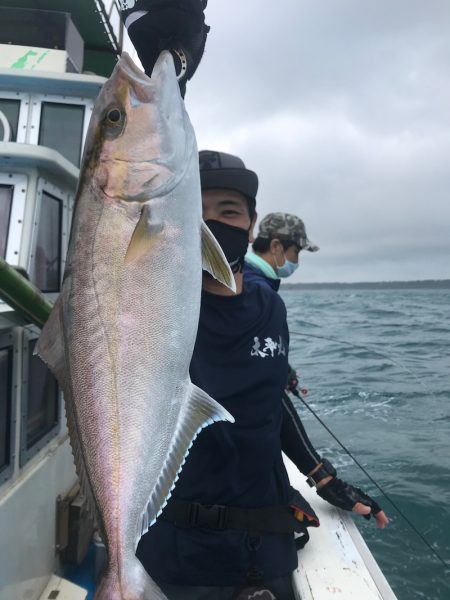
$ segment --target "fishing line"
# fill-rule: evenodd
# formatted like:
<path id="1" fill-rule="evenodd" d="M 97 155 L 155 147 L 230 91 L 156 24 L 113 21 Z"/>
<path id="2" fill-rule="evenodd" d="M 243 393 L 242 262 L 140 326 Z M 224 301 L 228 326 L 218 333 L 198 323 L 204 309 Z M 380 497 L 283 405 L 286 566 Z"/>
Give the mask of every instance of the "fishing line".
<path id="1" fill-rule="evenodd" d="M 369 346 L 362 344 L 357 344 L 337 338 L 313 334 L 294 331 L 290 331 L 289 333 L 295 335 L 320 339 L 350 346 L 359 349 L 363 349 L 380 356 L 386 359 L 399 368 L 402 369 L 412 376 L 419 385 L 422 386 L 425 392 L 436 400 L 437 399 L 434 393 L 426 387 L 422 380 L 411 369 L 401 362 L 394 359 L 391 356 Z"/>
<path id="2" fill-rule="evenodd" d="M 433 547 L 424 536 L 404 513 L 400 508 L 390 497 L 361 464 L 351 452 L 345 446 L 330 429 L 310 406 L 297 390 L 295 388 L 294 390 L 290 390 L 305 406 L 332 437 L 361 470 L 366 476 L 376 487 L 411 528 L 431 551 L 435 556 L 443 565 L 447 569 L 449 566 L 437 551 Z"/>
<path id="3" fill-rule="evenodd" d="M 396 503 L 390 497 L 356 458 L 350 451 L 337 437 L 313 409 L 296 388 L 289 391 L 297 397 L 312 414 L 322 426 L 359 468 L 374 485 L 422 541 L 429 549 L 436 558 L 441 562 L 445 569 L 448 569 L 448 565 L 438 551 L 436 550 Z M 345 343 L 349 345 L 358 347 L 350 342 L 341 341 L 335 338 L 330 338 L 323 336 L 314 335 L 291 331 L 290 333 L 296 335 L 302 335 L 308 337 L 314 337 L 340 343 Z M 381 353 L 377 353 L 389 359 L 391 358 Z M 372 350 L 365 346 L 359 346 L 367 349 Z"/>

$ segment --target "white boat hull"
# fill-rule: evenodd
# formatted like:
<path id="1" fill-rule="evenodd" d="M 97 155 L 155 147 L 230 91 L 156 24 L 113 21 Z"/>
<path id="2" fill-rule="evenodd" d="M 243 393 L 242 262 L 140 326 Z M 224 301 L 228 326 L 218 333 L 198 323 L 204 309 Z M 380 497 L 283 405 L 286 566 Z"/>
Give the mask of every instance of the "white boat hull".
<path id="1" fill-rule="evenodd" d="M 338 598 L 340 600 L 396 600 L 396 597 L 358 530 L 350 514 L 333 507 L 318 496 L 314 490 L 308 486 L 305 479 L 286 456 L 285 461 L 291 483 L 313 507 L 317 514 L 322 525 L 318 528 L 309 528 L 310 540 L 303 549 L 299 551 L 299 565 L 294 574 L 294 584 L 299 600 L 329 600 Z"/>

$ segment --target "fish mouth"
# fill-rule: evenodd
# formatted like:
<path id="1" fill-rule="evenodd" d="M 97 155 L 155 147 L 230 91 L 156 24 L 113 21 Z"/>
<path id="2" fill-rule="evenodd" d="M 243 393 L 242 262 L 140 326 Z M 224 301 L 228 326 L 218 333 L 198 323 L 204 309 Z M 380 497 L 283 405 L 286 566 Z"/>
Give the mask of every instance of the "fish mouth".
<path id="1" fill-rule="evenodd" d="M 127 52 L 123 52 L 116 66 L 119 69 L 125 73 L 130 79 L 134 80 L 138 83 L 145 85 L 152 83 L 151 79 L 138 67 L 131 57 Z"/>
<path id="2" fill-rule="evenodd" d="M 154 79 L 158 79 L 169 70 L 177 79 L 174 60 L 170 52 L 164 49 L 160 54 L 153 68 L 151 78 Z"/>
<path id="3" fill-rule="evenodd" d="M 133 103 L 156 103 L 160 105 L 169 104 L 169 99 L 173 95 L 176 87 L 179 94 L 179 89 L 174 60 L 170 52 L 164 50 L 159 56 L 153 69 L 151 77 L 145 74 L 132 59 L 128 53 L 124 52 L 117 64 L 109 81 L 115 81 L 119 89 L 123 89 L 123 85 L 128 88 Z M 114 93 L 114 84 L 111 83 L 112 87 Z"/>
<path id="4" fill-rule="evenodd" d="M 169 71 L 173 71 L 173 76 L 176 80 L 176 72 L 173 58 L 169 51 L 165 50 L 160 53 L 160 54 L 154 66 L 151 77 L 147 76 L 144 71 L 140 69 L 127 52 L 123 52 L 120 59 L 117 64 L 117 68 L 123 71 L 129 78 L 142 85 L 150 85 L 154 83 Z"/>

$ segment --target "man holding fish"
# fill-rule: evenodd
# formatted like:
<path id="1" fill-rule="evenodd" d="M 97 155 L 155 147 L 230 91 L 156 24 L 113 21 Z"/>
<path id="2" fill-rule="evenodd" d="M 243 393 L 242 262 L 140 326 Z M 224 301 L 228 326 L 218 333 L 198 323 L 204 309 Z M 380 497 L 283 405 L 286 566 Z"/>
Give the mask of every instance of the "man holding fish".
<path id="1" fill-rule="evenodd" d="M 204 220 L 218 240 L 233 271 L 236 282 L 236 294 L 204 273 L 199 328 L 190 368 L 191 380 L 213 397 L 234 416 L 235 423 L 217 423 L 202 432 L 191 449 L 170 500 L 158 521 L 140 541 L 137 556 L 170 599 L 245 599 L 265 590 L 267 599 L 290 600 L 295 598 L 291 583 L 291 574 L 297 565 L 297 548 L 294 541 L 294 531 L 303 531 L 302 523 L 314 526 L 318 524 L 313 509 L 290 487 L 281 452 L 285 451 L 325 498 L 333 504 L 364 515 L 374 514 L 378 526 L 383 527 L 388 521 L 375 501 L 361 491 L 338 479 L 332 466 L 315 452 L 299 428 L 290 426 L 292 415 L 286 411 L 282 398 L 286 379 L 289 337 L 284 304 L 273 290 L 254 284 L 244 284 L 242 269 L 248 243 L 252 241 L 258 180 L 239 158 L 222 152 L 202 151 L 200 161 Z M 331 481 L 330 494 L 323 493 Z M 301 514 L 303 521 L 295 521 Z"/>
<path id="2" fill-rule="evenodd" d="M 288 600 L 294 597 L 289 575 L 298 563 L 293 531 L 305 532 L 305 523 L 318 525 L 313 510 L 290 486 L 282 458 L 283 392 L 286 380 L 289 338 L 284 304 L 278 295 L 259 286 L 243 285 L 242 264 L 254 226 L 257 177 L 235 156 L 214 152 L 201 153 L 201 192 L 195 136 L 182 102 L 173 53 L 161 53 L 149 78 L 124 54 L 99 96 L 90 123 L 75 206 L 63 288 L 39 340 L 37 351 L 56 376 L 64 392 L 70 439 L 81 486 L 108 551 L 108 563 L 96 593 L 95 600 L 249 599 L 257 592 L 259 598 Z M 334 503 L 364 514 L 373 512 L 381 527 L 386 519 L 376 503 L 360 491 L 340 481 Z M 179 58 L 187 57 L 186 78 L 198 62 L 200 47 L 182 43 Z M 339 481 L 325 460 L 318 470 L 309 474 L 317 485 Z M 296 466 L 308 473 L 307 456 Z M 184 2 L 169 2 L 181 11 Z M 127 0 L 131 8 L 139 3 Z"/>

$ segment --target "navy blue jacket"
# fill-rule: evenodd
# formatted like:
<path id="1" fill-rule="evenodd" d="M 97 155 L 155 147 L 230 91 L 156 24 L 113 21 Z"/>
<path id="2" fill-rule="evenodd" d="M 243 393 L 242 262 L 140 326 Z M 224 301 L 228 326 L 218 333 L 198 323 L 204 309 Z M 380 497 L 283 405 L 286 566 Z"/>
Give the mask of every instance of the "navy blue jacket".
<path id="1" fill-rule="evenodd" d="M 246 262 L 244 265 L 244 278 L 246 282 L 250 283 L 254 283 L 265 286 L 266 288 L 274 290 L 276 292 L 278 292 L 280 285 L 280 279 L 275 279 L 265 276 L 263 272 L 258 268 Z"/>
<path id="2" fill-rule="evenodd" d="M 284 393 L 283 400 L 283 404 L 284 416 L 281 434 L 283 452 L 290 458 L 303 474 L 307 474 L 317 466 L 321 462 L 321 458 L 315 449 L 305 430 L 298 413 L 288 395 Z M 277 292 L 280 286 L 280 279 L 274 279 L 266 276 L 261 269 L 245 261 L 244 272 L 244 285 L 251 283 L 259 285 L 267 289 L 271 289 Z"/>
<path id="3" fill-rule="evenodd" d="M 289 339 L 284 302 L 274 291 L 264 286 L 246 283 L 242 294 L 235 296 L 219 296 L 203 293 L 198 333 L 190 370 L 192 381 L 223 405 L 235 418 L 235 423 L 216 423 L 201 432 L 191 449 L 173 493 L 173 497 L 207 504 L 219 504 L 241 507 L 263 507 L 290 503 L 290 485 L 282 458 L 281 435 L 283 416 L 282 396 L 287 376 Z M 159 519 L 140 542 L 137 554 L 152 577 L 161 581 L 181 585 L 209 585 L 226 586 L 242 584 L 251 565 L 251 554 L 248 544 L 249 532 L 234 530 L 187 529 Z M 267 579 L 291 574 L 298 562 L 292 534 L 263 534 L 261 546 L 256 554 L 256 565 Z"/>

